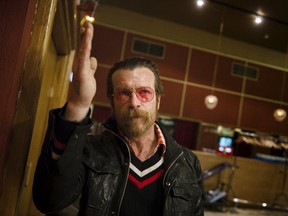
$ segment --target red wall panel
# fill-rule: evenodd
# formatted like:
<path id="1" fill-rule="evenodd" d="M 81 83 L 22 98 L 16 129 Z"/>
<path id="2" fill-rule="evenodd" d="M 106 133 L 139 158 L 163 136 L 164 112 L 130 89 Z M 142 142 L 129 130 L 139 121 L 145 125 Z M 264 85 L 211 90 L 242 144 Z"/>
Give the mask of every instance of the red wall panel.
<path id="1" fill-rule="evenodd" d="M 193 49 L 192 52 L 190 62 L 190 66 L 189 70 L 188 81 L 200 84 L 208 85 L 212 85 L 213 76 L 213 72 L 216 58 L 215 54 L 209 53 L 195 49 Z"/>
<path id="2" fill-rule="evenodd" d="M 121 54 L 122 48 L 124 41 L 124 32 L 119 30 L 117 30 L 102 26 L 98 25 L 94 25 L 95 30 L 94 33 L 92 48 L 91 55 L 97 58 L 98 62 L 102 64 L 106 64 L 111 65 L 120 60 L 121 58 Z"/>
<path id="3" fill-rule="evenodd" d="M 217 60 L 215 59 L 217 58 L 215 54 L 210 53 L 194 49 L 193 49 L 191 57 L 189 73 L 188 80 L 190 82 L 202 84 L 212 86 L 214 73 L 215 71 L 216 76 L 214 85 L 219 88 L 228 90 L 233 91 L 240 92 L 242 87 L 242 83 L 243 79 L 239 77 L 234 76 L 231 74 L 232 70 L 232 66 L 234 62 L 244 64 L 242 61 L 232 59 L 227 57 L 219 56 L 218 62 L 218 66 L 215 66 Z"/>
<path id="4" fill-rule="evenodd" d="M 109 102 L 106 95 L 106 82 L 108 71 L 108 69 L 100 66 L 99 65 L 95 74 L 96 79 L 97 83 L 97 90 L 94 99 L 95 102 L 106 103 L 108 104 Z"/>
<path id="5" fill-rule="evenodd" d="M 127 37 L 127 41 L 125 51 L 125 57 L 138 56 L 139 56 L 139 54 L 135 53 L 132 51 L 133 39 L 136 38 L 142 38 L 145 40 L 153 42 L 160 44 L 163 44 L 165 47 L 165 55 L 163 59 L 158 58 L 151 56 L 146 56 L 147 57 L 152 60 L 158 65 L 161 75 L 166 77 L 183 80 L 185 76 L 186 67 L 188 59 L 188 51 L 189 51 L 188 47 L 186 47 L 174 44 L 167 42 L 161 41 L 154 39 L 135 34 L 131 34 L 129 33 Z M 142 56 L 146 57 L 142 54 L 141 56 Z"/>
<path id="6" fill-rule="evenodd" d="M 234 76 L 232 74 L 232 67 L 234 62 L 237 63 L 243 64 L 243 62 L 226 57 L 220 56 L 219 59 L 216 77 L 215 86 L 219 88 L 237 92 L 241 92 L 242 86 L 243 78 Z"/>
<path id="7" fill-rule="evenodd" d="M 276 108 L 280 107 L 272 103 L 257 100 L 248 98 L 244 98 L 243 105 L 242 118 L 241 127 L 244 128 L 256 130 L 256 131 L 261 130 L 261 132 L 273 133 L 278 134 L 287 134 L 288 123 L 288 119 L 287 118 L 282 122 L 278 122 L 274 120 L 273 113 Z M 288 110 L 288 107 L 286 107 L 286 110 Z"/>
<path id="8" fill-rule="evenodd" d="M 161 114 L 168 114 L 172 115 L 177 116 L 180 114 L 180 109 L 182 94 L 183 89 L 183 85 L 178 83 L 162 80 L 162 83 L 164 87 L 164 96 L 162 96 L 160 107 L 160 110 L 159 110 Z"/>
<path id="9" fill-rule="evenodd" d="M 258 79 L 257 81 L 249 80 L 247 79 L 246 87 L 245 92 L 247 94 L 271 99 L 280 100 L 281 96 L 281 89 L 283 77 L 283 71 L 281 71 L 274 69 L 258 65 L 253 65 L 251 66 L 259 68 L 259 74 Z"/>
<path id="10" fill-rule="evenodd" d="M 217 107 L 212 110 L 207 109 L 204 103 L 204 98 L 212 92 L 209 90 L 196 87 L 188 86 L 187 89 L 184 106 L 183 116 L 194 119 L 198 119 L 201 121 L 217 124 L 221 124 L 236 125 L 237 121 L 238 111 L 240 103 L 240 97 L 229 94 L 219 92 L 215 92 L 215 94 L 218 98 L 219 101 Z"/>

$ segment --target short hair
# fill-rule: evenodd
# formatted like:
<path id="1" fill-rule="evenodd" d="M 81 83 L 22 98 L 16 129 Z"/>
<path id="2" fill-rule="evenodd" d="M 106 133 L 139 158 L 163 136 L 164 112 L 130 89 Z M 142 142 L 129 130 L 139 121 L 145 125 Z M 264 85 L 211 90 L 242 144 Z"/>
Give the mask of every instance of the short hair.
<path id="1" fill-rule="evenodd" d="M 109 71 L 106 84 L 107 84 L 107 90 L 106 94 L 109 99 L 113 93 L 113 88 L 112 77 L 115 72 L 121 69 L 127 69 L 132 70 L 139 67 L 145 67 L 149 69 L 153 72 L 155 79 L 155 92 L 157 96 L 162 95 L 163 93 L 163 86 L 160 77 L 160 73 L 158 68 L 156 64 L 153 62 L 149 60 L 142 57 L 132 57 L 115 63 L 111 69 Z"/>

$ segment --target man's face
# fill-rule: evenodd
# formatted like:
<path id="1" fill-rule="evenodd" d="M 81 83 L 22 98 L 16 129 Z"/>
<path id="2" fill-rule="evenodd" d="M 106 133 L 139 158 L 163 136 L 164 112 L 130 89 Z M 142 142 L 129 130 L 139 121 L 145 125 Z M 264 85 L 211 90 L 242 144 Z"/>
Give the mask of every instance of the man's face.
<path id="1" fill-rule="evenodd" d="M 154 123 L 157 117 L 158 110 L 160 105 L 160 95 L 157 99 L 155 92 L 155 78 L 153 73 L 150 69 L 143 67 L 138 67 L 133 70 L 129 70 L 123 69 L 117 71 L 113 74 L 112 79 L 114 90 L 114 95 L 111 102 L 115 118 L 119 127 L 124 134 L 129 138 L 138 137 L 149 133 L 149 131 L 154 130 Z"/>

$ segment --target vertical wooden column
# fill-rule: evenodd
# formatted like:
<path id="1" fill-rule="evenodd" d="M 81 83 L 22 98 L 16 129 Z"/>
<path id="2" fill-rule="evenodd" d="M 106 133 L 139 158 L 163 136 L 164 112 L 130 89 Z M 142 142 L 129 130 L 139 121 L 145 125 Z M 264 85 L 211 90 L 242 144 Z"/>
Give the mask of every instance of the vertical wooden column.
<path id="1" fill-rule="evenodd" d="M 6 101 L 6 103 L 2 103 L 3 106 L 7 105 L 6 113 L 3 114 L 11 117 L 5 121 L 1 122 L 1 136 L 6 136 L 6 138 L 1 137 L 1 182 L 0 205 L 0 215 L 17 215 L 18 201 L 21 192 L 27 158 L 30 145 L 37 107 L 43 74 L 43 64 L 45 60 L 48 42 L 50 38 L 55 11 L 56 0 L 49 1 L 41 0 L 30 0 L 17 2 L 6 0 L 1 2 L 1 9 L 4 12 L 6 20 L 2 21 L 7 35 L 1 33 L 1 37 L 4 36 L 1 40 L 1 48 L 6 49 L 6 53 L 1 54 L 6 60 L 0 63 L 5 65 L 7 70 L 2 71 L 1 76 L 7 76 L 1 78 L 2 82 L 10 81 L 10 83 L 4 83 L 4 86 L 10 87 L 8 94 L 4 96 L 1 95 L 1 101 Z M 0 109 L 5 111 L 5 107 Z"/>

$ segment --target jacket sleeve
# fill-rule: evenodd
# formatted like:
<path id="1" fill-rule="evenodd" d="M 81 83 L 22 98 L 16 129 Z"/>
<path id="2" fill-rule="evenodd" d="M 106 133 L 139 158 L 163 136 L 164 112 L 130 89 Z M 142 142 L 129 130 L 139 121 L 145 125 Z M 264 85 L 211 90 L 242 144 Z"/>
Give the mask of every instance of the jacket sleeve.
<path id="1" fill-rule="evenodd" d="M 200 162 L 197 156 L 195 154 L 196 159 L 195 160 L 195 169 L 197 174 L 199 187 L 201 188 L 202 192 L 201 200 L 200 200 L 196 209 L 196 215 L 199 216 L 204 216 L 204 201 L 205 197 L 203 181 L 203 175 L 201 167 Z"/>
<path id="2" fill-rule="evenodd" d="M 203 179 L 203 175 L 201 165 L 199 160 L 197 156 L 189 149 L 184 148 L 184 153 L 191 168 L 195 173 L 197 177 L 198 184 L 201 189 L 202 192 L 201 197 L 198 202 L 196 207 L 194 213 L 195 216 L 204 216 L 204 198 L 205 200 L 204 192 Z"/>
<path id="3" fill-rule="evenodd" d="M 49 117 L 48 126 L 45 137 L 40 156 L 38 160 L 34 177 L 33 187 L 32 191 L 34 204 L 42 213 L 48 214 L 57 212 L 74 202 L 80 194 L 83 183 L 84 183 L 85 169 L 81 161 L 84 147 L 87 142 L 87 134 L 91 125 L 75 124 L 73 129 L 70 133 L 65 150 L 58 160 L 54 160 L 52 157 L 53 135 L 55 127 L 55 122 L 57 122 L 57 116 L 61 109 L 57 109 L 50 112 Z"/>

